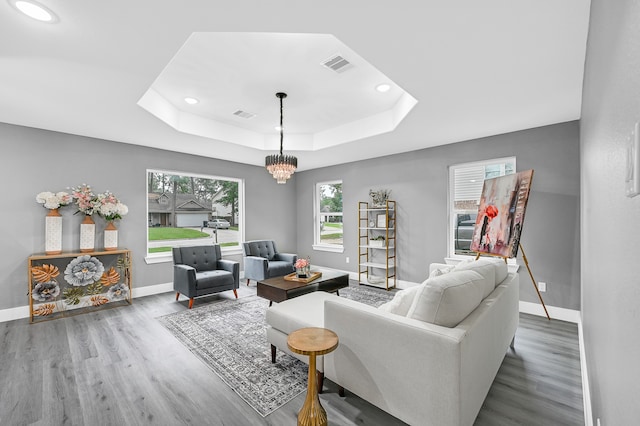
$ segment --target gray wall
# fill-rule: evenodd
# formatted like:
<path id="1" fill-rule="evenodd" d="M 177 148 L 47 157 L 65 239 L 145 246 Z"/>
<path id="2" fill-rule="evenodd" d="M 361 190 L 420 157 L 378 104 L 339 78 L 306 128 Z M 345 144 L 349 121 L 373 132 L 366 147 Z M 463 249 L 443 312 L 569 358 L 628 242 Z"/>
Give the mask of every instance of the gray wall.
<path id="1" fill-rule="evenodd" d="M 421 282 L 427 277 L 429 262 L 442 262 L 447 253 L 448 195 L 448 165 L 508 156 L 516 156 L 518 170 L 534 169 L 535 173 L 522 238 L 522 243 L 536 280 L 546 282 L 549 290 L 543 294 L 547 305 L 580 310 L 579 239 L 579 135 L 577 121 L 555 125 L 380 158 L 302 172 L 296 176 L 298 254 L 310 256 L 313 263 L 350 271 L 357 272 L 357 201 L 368 201 L 368 189 L 392 189 L 392 198 L 398 202 L 398 279 L 411 282 Z M 345 253 L 313 251 L 313 187 L 316 182 L 333 179 L 343 179 L 344 239 Z M 521 268 L 522 280 L 520 300 L 539 303 L 525 268 Z M 349 265 L 344 261 L 347 256 L 351 259 Z M 517 261 L 522 264 L 520 254 Z"/>
<path id="2" fill-rule="evenodd" d="M 166 151 L 71 135 L 4 124 L 0 123 L 0 139 L 2 143 L 2 153 L 0 157 L 0 180 L 3 184 L 3 197 L 5 201 L 0 222 L 0 269 L 1 309 L 28 305 L 26 260 L 30 254 L 44 252 L 44 220 L 47 210 L 35 202 L 35 194 L 44 191 L 58 191 L 84 183 L 90 184 L 96 192 L 113 191 L 129 208 L 129 214 L 118 224 L 120 246 L 130 248 L 133 254 L 133 287 L 141 287 L 173 281 L 171 263 L 147 265 L 144 260 L 147 234 L 146 191 L 146 169 L 153 168 L 240 178 L 245 179 L 246 209 L 246 239 L 256 239 L 277 236 L 279 249 L 283 251 L 296 251 L 295 230 L 291 226 L 295 219 L 295 211 L 290 208 L 294 203 L 295 189 L 293 185 L 277 185 L 264 168 Z M 82 219 L 81 215 L 73 215 L 74 209 L 70 206 L 63 209 L 63 247 L 64 251 L 77 250 L 79 246 L 79 225 Z M 99 237 L 95 247 L 101 247 L 101 231 L 105 222 L 96 218 Z"/>
<path id="3" fill-rule="evenodd" d="M 592 0 L 584 84 L 581 126 L 582 238 L 582 316 L 594 420 L 600 417 L 602 426 L 639 424 L 640 412 L 637 401 L 640 390 L 640 266 L 637 249 L 640 238 L 640 196 L 630 199 L 624 193 L 626 141 L 635 123 L 640 120 L 640 2 L 631 0 L 608 1 Z"/>

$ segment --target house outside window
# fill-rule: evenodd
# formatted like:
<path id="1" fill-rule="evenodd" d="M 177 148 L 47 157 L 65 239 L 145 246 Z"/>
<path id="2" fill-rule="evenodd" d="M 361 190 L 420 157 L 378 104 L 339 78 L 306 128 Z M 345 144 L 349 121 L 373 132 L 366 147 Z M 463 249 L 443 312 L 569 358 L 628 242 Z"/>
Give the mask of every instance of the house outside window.
<path id="1" fill-rule="evenodd" d="M 516 169 L 516 157 L 507 157 L 497 159 L 453 165 L 449 167 L 449 209 L 450 213 L 449 230 L 449 256 L 456 257 L 475 254 L 470 251 L 470 246 L 473 233 L 484 180 L 515 173 Z"/>
<path id="2" fill-rule="evenodd" d="M 242 180 L 233 178 L 160 170 L 147 170 L 147 212 L 148 220 L 147 259 L 160 259 L 164 261 L 171 259 L 171 247 L 195 245 L 220 244 L 222 251 L 228 253 L 240 251 L 240 242 L 244 240 L 243 212 L 244 200 L 244 185 Z"/>
<path id="3" fill-rule="evenodd" d="M 314 250 L 318 250 L 338 252 L 343 252 L 343 216 L 342 193 L 342 180 L 323 182 L 316 183 L 315 187 L 314 208 Z"/>

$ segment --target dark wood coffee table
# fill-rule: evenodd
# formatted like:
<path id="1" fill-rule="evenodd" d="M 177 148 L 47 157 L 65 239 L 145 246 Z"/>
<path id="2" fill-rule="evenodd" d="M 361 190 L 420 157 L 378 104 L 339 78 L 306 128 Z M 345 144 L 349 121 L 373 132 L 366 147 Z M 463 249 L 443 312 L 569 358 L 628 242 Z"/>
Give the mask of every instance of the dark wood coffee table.
<path id="1" fill-rule="evenodd" d="M 349 277 L 347 273 L 320 268 L 312 268 L 312 272 L 317 271 L 322 272 L 322 276 L 315 280 L 309 283 L 304 283 L 284 280 L 284 277 L 277 277 L 271 278 L 257 282 L 257 295 L 270 301 L 270 307 L 273 302 L 279 302 L 312 292 L 317 291 L 336 292 L 339 296 L 339 289 L 348 287 L 349 283 Z"/>

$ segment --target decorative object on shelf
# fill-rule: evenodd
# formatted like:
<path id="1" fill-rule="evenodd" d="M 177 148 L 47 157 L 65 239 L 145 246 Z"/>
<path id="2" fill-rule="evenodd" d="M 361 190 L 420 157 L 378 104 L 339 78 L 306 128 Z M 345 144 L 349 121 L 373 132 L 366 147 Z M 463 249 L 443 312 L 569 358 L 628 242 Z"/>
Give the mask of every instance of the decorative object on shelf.
<path id="1" fill-rule="evenodd" d="M 97 207 L 96 198 L 90 186 L 85 184 L 79 185 L 81 186 L 71 188 L 73 198 L 77 208 L 76 214 L 81 213 L 85 214 L 85 217 L 80 226 L 80 252 L 92 252 L 95 247 L 95 223 L 91 216 L 94 214 Z"/>
<path id="2" fill-rule="evenodd" d="M 378 237 L 371 238 L 369 241 L 369 246 L 372 247 L 384 247 L 385 245 L 385 237 L 383 236 L 376 236 Z"/>
<path id="3" fill-rule="evenodd" d="M 84 219 L 80 226 L 80 252 L 90 252 L 94 251 L 95 247 L 95 223 L 90 215 L 85 215 Z"/>
<path id="4" fill-rule="evenodd" d="M 382 189 L 378 190 L 371 190 L 369 191 L 369 195 L 372 201 L 372 205 L 375 209 L 375 207 L 386 207 L 386 203 L 391 193 L 391 190 Z"/>
<path id="5" fill-rule="evenodd" d="M 283 99 L 287 97 L 286 93 L 279 92 L 275 94 L 280 100 L 280 124 L 279 128 L 280 132 L 280 149 L 279 154 L 268 155 L 265 159 L 265 165 L 267 169 L 277 181 L 278 184 L 285 184 L 287 180 L 291 177 L 297 168 L 297 157 L 290 155 L 283 155 L 283 134 L 284 130 L 283 125 Z"/>
<path id="6" fill-rule="evenodd" d="M 299 278 L 307 278 L 310 274 L 310 262 L 309 258 L 305 259 L 304 258 L 301 258 L 297 259 L 294 265 L 296 269 L 296 276 Z"/>
<path id="7" fill-rule="evenodd" d="M 374 228 L 376 225 L 375 221 L 371 220 L 369 223 L 369 227 Z"/>
<path id="8" fill-rule="evenodd" d="M 104 193 L 100 194 L 96 197 L 96 213 L 102 217 L 107 221 L 107 225 L 104 231 L 104 249 L 108 251 L 117 249 L 118 245 L 118 230 L 113 221 L 120 219 L 128 213 L 128 207 L 117 199 L 109 190 Z"/>
<path id="9" fill-rule="evenodd" d="M 378 214 L 377 217 L 377 227 L 380 228 L 386 228 L 387 226 L 387 215 L 385 214 Z"/>
<path id="10" fill-rule="evenodd" d="M 50 210 L 45 218 L 45 254 L 60 254 L 62 251 L 62 217 L 58 210 L 60 208 L 70 204 L 73 200 L 71 195 L 65 192 L 59 192 L 55 193 L 49 192 L 42 192 L 36 195 L 36 201 Z"/>

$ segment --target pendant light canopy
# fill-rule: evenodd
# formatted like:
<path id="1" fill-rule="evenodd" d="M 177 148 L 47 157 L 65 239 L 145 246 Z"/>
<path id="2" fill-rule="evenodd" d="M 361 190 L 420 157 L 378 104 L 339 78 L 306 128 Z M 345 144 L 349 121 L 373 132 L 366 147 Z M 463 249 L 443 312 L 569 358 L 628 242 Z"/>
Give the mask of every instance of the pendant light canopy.
<path id="1" fill-rule="evenodd" d="M 280 100 L 280 150 L 279 154 L 268 155 L 265 159 L 265 164 L 266 168 L 273 176 L 277 181 L 278 184 L 285 184 L 287 180 L 291 177 L 297 168 L 297 159 L 295 156 L 287 155 L 283 155 L 283 134 L 284 130 L 283 125 L 283 99 L 287 97 L 286 93 L 279 92 L 275 94 Z"/>

